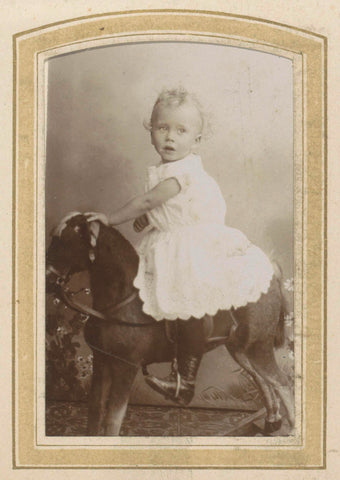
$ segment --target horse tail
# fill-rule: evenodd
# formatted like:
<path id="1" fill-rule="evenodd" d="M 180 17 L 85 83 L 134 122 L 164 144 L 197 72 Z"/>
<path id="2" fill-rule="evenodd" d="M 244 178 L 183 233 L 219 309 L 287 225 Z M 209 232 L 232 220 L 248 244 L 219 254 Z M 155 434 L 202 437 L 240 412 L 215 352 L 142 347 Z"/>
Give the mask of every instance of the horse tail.
<path id="1" fill-rule="evenodd" d="M 279 284 L 280 294 L 280 301 L 281 299 L 279 319 L 274 339 L 274 344 L 275 348 L 279 348 L 284 344 L 285 340 L 285 316 L 289 313 L 288 304 L 283 286 L 283 272 L 281 266 L 276 260 L 272 261 L 274 270 L 274 274 L 277 279 Z"/>

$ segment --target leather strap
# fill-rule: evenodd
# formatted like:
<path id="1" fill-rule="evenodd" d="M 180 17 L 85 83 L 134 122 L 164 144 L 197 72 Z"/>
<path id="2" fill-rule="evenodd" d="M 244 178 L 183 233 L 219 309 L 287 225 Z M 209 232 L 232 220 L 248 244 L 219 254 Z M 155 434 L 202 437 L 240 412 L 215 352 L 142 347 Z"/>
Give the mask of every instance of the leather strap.
<path id="1" fill-rule="evenodd" d="M 96 318 L 103 321 L 123 325 L 134 327 L 143 327 L 147 326 L 154 325 L 156 321 L 152 320 L 151 322 L 143 323 L 135 323 L 119 320 L 117 318 L 113 318 L 111 314 L 115 313 L 119 311 L 133 301 L 137 296 L 137 292 L 136 290 L 130 295 L 125 299 L 114 306 L 108 316 L 84 304 L 82 304 L 71 299 L 71 295 L 66 292 L 64 288 L 60 284 L 57 294 L 66 305 L 70 308 L 88 317 Z"/>

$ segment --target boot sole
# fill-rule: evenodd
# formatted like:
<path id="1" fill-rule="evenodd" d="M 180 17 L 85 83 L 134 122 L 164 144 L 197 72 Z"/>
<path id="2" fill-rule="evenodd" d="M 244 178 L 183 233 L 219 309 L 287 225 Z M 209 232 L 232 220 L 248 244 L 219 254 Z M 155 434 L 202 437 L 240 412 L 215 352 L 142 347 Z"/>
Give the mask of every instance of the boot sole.
<path id="1" fill-rule="evenodd" d="M 158 393 L 162 395 L 166 400 L 169 400 L 182 406 L 185 406 L 189 404 L 191 402 L 190 401 L 186 403 L 185 401 L 179 398 L 175 398 L 174 396 L 171 396 L 167 393 L 159 386 L 146 377 L 145 380 L 148 385 L 154 390 Z"/>

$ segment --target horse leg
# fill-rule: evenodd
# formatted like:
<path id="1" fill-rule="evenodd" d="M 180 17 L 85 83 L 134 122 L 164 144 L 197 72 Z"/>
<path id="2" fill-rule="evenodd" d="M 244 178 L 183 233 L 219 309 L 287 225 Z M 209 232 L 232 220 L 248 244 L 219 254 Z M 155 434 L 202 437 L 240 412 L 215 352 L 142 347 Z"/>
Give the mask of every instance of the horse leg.
<path id="1" fill-rule="evenodd" d="M 269 386 L 253 367 L 249 360 L 247 356 L 243 351 L 239 350 L 230 342 L 228 342 L 227 347 L 228 351 L 234 359 L 246 372 L 250 374 L 259 390 L 262 395 L 267 414 L 266 418 L 268 422 L 274 422 L 274 405 L 273 400 Z"/>
<path id="2" fill-rule="evenodd" d="M 282 416 L 280 413 L 280 403 L 279 399 L 270 383 L 267 383 L 272 399 L 273 405 L 273 416 L 270 416 L 272 417 L 266 419 L 265 424 L 265 432 L 267 433 L 271 433 L 276 432 L 281 429 L 282 423 Z"/>
<path id="3" fill-rule="evenodd" d="M 280 398 L 286 410 L 289 423 L 292 428 L 294 425 L 294 397 L 287 376 L 281 371 L 276 362 L 274 354 L 273 348 L 269 346 L 263 346 L 263 344 L 255 343 L 247 352 L 249 358 L 254 368 L 272 387 L 274 391 Z"/>
<path id="4" fill-rule="evenodd" d="M 281 400 L 286 410 L 289 423 L 291 427 L 294 427 L 295 423 L 295 416 L 294 397 L 292 393 L 292 388 L 287 385 L 277 385 L 275 386 L 274 387 L 276 393 L 277 393 Z"/>
<path id="5" fill-rule="evenodd" d="M 103 435 L 103 422 L 105 417 L 107 401 L 111 385 L 111 376 L 110 367 L 107 358 L 101 354 L 94 351 L 93 354 L 93 372 L 91 388 L 89 399 L 87 435 L 92 436 Z"/>
<path id="6" fill-rule="evenodd" d="M 270 390 L 273 402 L 274 408 L 274 422 L 278 422 L 281 421 L 282 417 L 282 416 L 280 413 L 280 402 L 279 398 L 271 384 L 268 384 L 268 386 Z"/>
<path id="7" fill-rule="evenodd" d="M 105 435 L 119 435 L 122 423 L 125 416 L 132 385 L 137 373 L 138 368 L 116 361 L 111 361 L 110 369 L 112 382 L 108 400 L 107 411 L 105 419 Z"/>

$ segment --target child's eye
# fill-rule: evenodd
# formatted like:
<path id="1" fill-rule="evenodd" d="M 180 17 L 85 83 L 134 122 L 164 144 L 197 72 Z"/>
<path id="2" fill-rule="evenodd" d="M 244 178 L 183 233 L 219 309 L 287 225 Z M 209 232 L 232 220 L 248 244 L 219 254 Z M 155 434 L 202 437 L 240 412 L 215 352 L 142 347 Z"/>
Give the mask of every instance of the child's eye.
<path id="1" fill-rule="evenodd" d="M 186 130 L 183 128 L 178 128 L 178 133 L 182 134 L 185 133 Z"/>
<path id="2" fill-rule="evenodd" d="M 167 131 L 167 127 L 165 126 L 161 126 L 160 125 L 159 130 L 163 132 Z"/>

